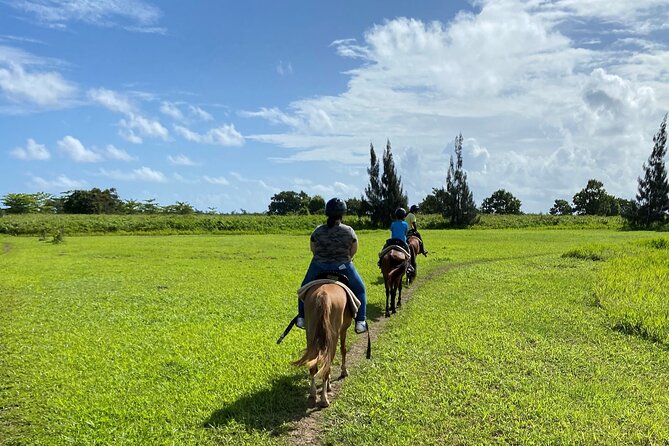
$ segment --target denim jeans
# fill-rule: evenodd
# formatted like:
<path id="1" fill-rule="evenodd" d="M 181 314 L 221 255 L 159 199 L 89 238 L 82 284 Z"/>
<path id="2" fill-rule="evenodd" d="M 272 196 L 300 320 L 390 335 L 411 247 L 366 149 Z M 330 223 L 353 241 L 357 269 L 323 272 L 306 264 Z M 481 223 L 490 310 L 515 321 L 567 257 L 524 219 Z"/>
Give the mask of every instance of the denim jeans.
<path id="1" fill-rule="evenodd" d="M 366 321 L 366 288 L 360 276 L 354 266 L 352 262 L 329 262 L 325 263 L 317 262 L 312 260 L 307 271 L 301 286 L 303 286 L 309 282 L 316 280 L 320 273 L 328 271 L 337 271 L 345 275 L 349 281 L 349 287 L 357 297 L 361 303 L 355 319 L 357 321 Z M 304 318 L 304 303 L 298 299 L 298 316 Z"/>

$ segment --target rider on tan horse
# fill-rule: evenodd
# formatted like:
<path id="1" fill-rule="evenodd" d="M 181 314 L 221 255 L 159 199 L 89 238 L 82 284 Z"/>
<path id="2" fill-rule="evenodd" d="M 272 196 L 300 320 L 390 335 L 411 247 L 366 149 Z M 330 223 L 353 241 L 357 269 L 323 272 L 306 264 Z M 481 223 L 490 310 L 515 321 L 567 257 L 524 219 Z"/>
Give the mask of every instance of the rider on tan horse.
<path id="1" fill-rule="evenodd" d="M 412 205 L 409 212 L 406 216 L 406 220 L 409 226 L 408 235 L 415 235 L 418 239 L 420 244 L 420 248 L 418 252 L 423 254 L 425 257 L 429 252 L 425 250 L 422 238 L 417 229 L 416 219 L 416 215 L 420 208 L 416 205 Z"/>

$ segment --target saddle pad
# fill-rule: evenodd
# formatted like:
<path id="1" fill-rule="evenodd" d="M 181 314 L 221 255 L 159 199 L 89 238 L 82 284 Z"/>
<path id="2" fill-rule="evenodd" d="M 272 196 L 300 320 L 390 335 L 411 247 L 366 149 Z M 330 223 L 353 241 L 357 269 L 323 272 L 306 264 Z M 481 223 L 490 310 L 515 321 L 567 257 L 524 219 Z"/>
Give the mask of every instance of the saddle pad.
<path id="1" fill-rule="evenodd" d="M 361 304 L 361 303 L 350 288 L 344 284 L 335 280 L 331 279 L 319 279 L 309 282 L 297 290 L 298 298 L 303 301 L 309 289 L 317 285 L 333 283 L 338 285 L 342 287 L 346 292 L 348 299 L 348 304 L 351 309 L 353 314 L 353 318 L 355 318 L 357 311 Z"/>
<path id="2" fill-rule="evenodd" d="M 398 245 L 390 245 L 383 249 L 379 254 L 379 258 L 384 256 L 387 252 L 394 249 L 400 251 L 406 255 L 407 255 L 409 259 L 412 255 L 402 247 Z"/>

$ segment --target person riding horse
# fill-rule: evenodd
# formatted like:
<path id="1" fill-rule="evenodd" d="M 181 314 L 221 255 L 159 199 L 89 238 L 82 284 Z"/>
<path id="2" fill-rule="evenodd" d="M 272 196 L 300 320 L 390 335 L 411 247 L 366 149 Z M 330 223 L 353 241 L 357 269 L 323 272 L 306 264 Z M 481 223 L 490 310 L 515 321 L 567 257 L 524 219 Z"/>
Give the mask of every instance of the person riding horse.
<path id="1" fill-rule="evenodd" d="M 407 214 L 405 209 L 400 207 L 395 212 L 395 219 L 391 224 L 390 228 L 391 234 L 391 238 L 387 239 L 385 244 L 381 252 L 382 254 L 386 249 L 386 248 L 393 245 L 398 246 L 406 251 L 407 254 L 410 254 L 410 249 L 407 243 L 406 238 L 409 228 L 408 224 L 405 220 Z M 381 259 L 379 259 L 378 266 L 381 267 Z"/>
<path id="2" fill-rule="evenodd" d="M 321 273 L 335 271 L 347 277 L 349 287 L 361 303 L 357 311 L 355 329 L 356 333 L 362 333 L 368 330 L 366 319 L 366 288 L 352 261 L 353 256 L 357 253 L 358 246 L 358 238 L 353 228 L 341 222 L 347 210 L 345 202 L 338 198 L 333 198 L 326 203 L 325 213 L 328 218 L 326 224 L 319 225 L 312 233 L 310 239 L 310 246 L 313 256 L 303 281 L 302 286 L 318 278 Z M 295 323 L 297 327 L 304 329 L 305 325 L 304 314 L 304 303 L 298 299 L 298 316 Z"/>
<path id="3" fill-rule="evenodd" d="M 414 235 L 418 238 L 420 246 L 419 254 L 420 253 L 427 257 L 428 251 L 425 250 L 422 238 L 417 229 L 416 219 L 416 215 L 420 208 L 416 205 L 412 205 L 409 212 L 406 216 L 406 220 L 409 226 L 409 229 L 407 235 Z"/>

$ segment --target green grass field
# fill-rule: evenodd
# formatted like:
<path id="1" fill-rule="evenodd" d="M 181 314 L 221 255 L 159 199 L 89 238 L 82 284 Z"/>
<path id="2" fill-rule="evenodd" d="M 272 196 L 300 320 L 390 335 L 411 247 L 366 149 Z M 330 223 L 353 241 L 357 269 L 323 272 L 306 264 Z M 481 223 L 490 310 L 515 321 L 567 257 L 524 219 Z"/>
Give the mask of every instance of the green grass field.
<path id="1" fill-rule="evenodd" d="M 295 330 L 277 347 L 276 339 L 296 312 L 295 292 L 309 263 L 308 233 L 285 235 L 68 236 L 58 245 L 32 237 L 0 237 L 0 445 L 106 445 L 221 444 L 288 445 L 287 434 L 307 412 L 307 371 L 291 367 L 304 346 L 303 333 Z M 357 362 L 323 421 L 326 442 L 337 445 L 528 444 L 666 444 L 669 440 L 669 359 L 666 334 L 666 287 L 647 285 L 645 280 L 666 280 L 667 253 L 657 233 L 592 230 L 490 230 L 476 231 L 422 230 L 430 256 L 419 260 L 419 277 L 429 277 L 400 311 L 390 319 L 374 344 L 372 360 Z M 385 298 L 375 258 L 387 235 L 385 231 L 359 231 L 361 245 L 355 263 L 368 287 L 370 323 L 382 317 Z M 625 287 L 614 288 L 611 277 L 624 277 L 630 283 L 641 283 L 631 302 Z"/>

